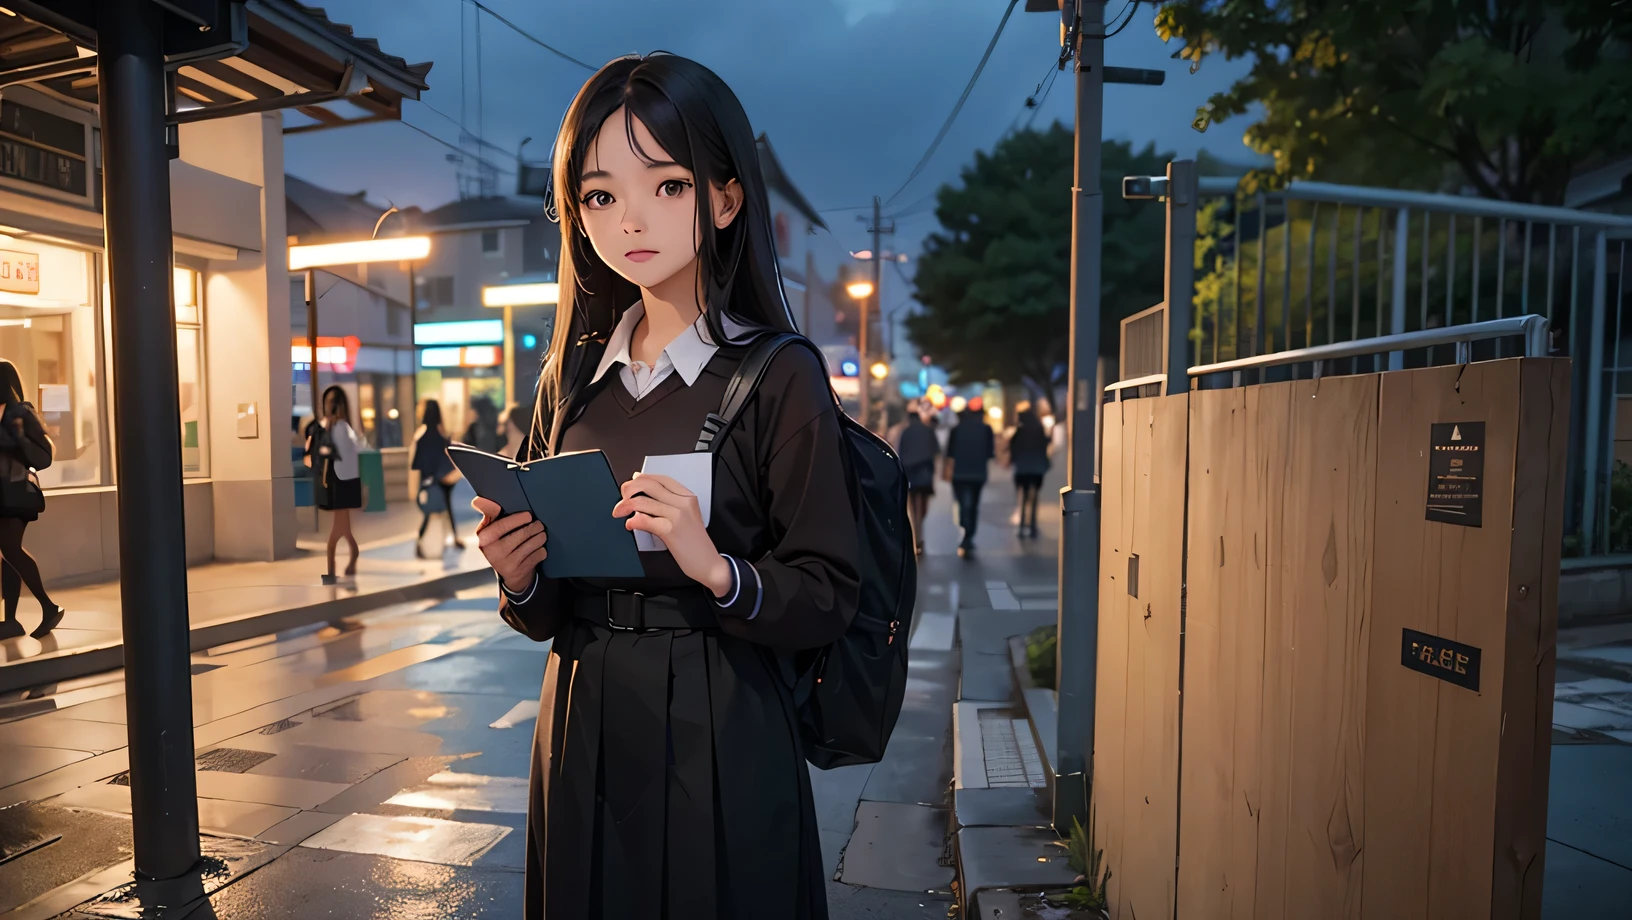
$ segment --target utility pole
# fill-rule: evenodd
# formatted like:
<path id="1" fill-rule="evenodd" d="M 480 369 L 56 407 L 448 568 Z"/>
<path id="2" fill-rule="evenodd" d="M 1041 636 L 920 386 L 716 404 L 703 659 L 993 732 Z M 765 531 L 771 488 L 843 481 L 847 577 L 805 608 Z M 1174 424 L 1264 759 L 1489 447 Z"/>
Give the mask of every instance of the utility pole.
<path id="1" fill-rule="evenodd" d="M 120 579 L 134 869 L 138 879 L 174 879 L 190 871 L 200 858 L 194 743 L 177 370 L 169 166 L 166 156 L 165 10 L 149 0 L 104 0 L 95 5 L 104 178 L 104 208 L 112 324 L 115 415 Z"/>
<path id="2" fill-rule="evenodd" d="M 1057 638 L 1058 748 L 1053 816 L 1056 829 L 1069 829 L 1072 819 L 1086 820 L 1093 751 L 1097 666 L 1100 500 L 1096 478 L 1096 428 L 1102 406 L 1097 384 L 1099 341 L 1103 199 L 1101 185 L 1101 148 L 1103 121 L 1104 0 L 1080 0 L 1080 16 L 1070 16 L 1074 3 L 1068 0 L 1062 5 L 1068 42 L 1075 41 L 1076 122 L 1070 281 L 1070 338 L 1067 484 L 1061 493 L 1062 507 Z"/>
<path id="3" fill-rule="evenodd" d="M 863 427 L 870 427 L 870 383 L 869 328 L 872 314 L 881 314 L 881 269 L 884 256 L 881 247 L 881 234 L 894 234 L 895 226 L 893 220 L 886 227 L 881 216 L 882 201 L 878 195 L 873 197 L 873 215 L 868 229 L 872 235 L 871 257 L 873 273 L 872 281 L 873 289 L 870 297 L 860 299 L 860 329 L 858 342 L 859 362 L 858 382 L 859 386 L 860 412 L 859 420 Z M 871 300 L 872 310 L 867 306 Z"/>

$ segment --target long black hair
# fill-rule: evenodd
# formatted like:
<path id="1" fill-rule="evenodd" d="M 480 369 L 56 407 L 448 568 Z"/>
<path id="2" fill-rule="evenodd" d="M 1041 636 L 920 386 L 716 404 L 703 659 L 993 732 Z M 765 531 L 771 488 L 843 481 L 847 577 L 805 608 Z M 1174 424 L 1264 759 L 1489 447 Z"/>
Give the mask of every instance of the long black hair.
<path id="1" fill-rule="evenodd" d="M 429 431 L 439 430 L 443 423 L 442 414 L 439 401 L 435 399 L 427 399 L 424 406 L 421 423 Z"/>
<path id="2" fill-rule="evenodd" d="M 8 360 L 0 359 L 0 405 L 27 402 L 26 396 L 20 375 L 14 364 Z"/>
<path id="3" fill-rule="evenodd" d="M 640 290 L 601 261 L 580 224 L 581 177 L 593 142 L 613 114 L 623 109 L 623 128 L 638 156 L 656 162 L 659 152 L 693 173 L 700 244 L 699 296 L 708 328 L 717 343 L 727 341 L 721 317 L 728 313 L 736 323 L 752 328 L 796 332 L 796 324 L 787 305 L 778 268 L 769 204 L 752 127 L 738 98 L 716 74 L 694 61 L 664 52 L 614 59 L 589 79 L 569 107 L 556 141 L 553 165 L 553 197 L 561 228 L 558 316 L 540 374 L 540 395 L 534 417 L 535 440 L 548 451 L 556 443 L 564 404 L 591 370 L 580 357 L 588 340 L 605 341 L 623 312 L 641 298 Z M 725 229 L 716 229 L 710 200 L 715 186 L 722 187 L 736 179 L 743 192 L 743 208 Z M 642 151 L 632 131 L 635 118 L 646 126 L 662 151 Z"/>
<path id="4" fill-rule="evenodd" d="M 328 417 L 332 398 L 335 413 L 350 426 L 349 398 L 344 388 L 337 385 L 331 385 L 323 391 L 321 402 L 322 417 Z"/>

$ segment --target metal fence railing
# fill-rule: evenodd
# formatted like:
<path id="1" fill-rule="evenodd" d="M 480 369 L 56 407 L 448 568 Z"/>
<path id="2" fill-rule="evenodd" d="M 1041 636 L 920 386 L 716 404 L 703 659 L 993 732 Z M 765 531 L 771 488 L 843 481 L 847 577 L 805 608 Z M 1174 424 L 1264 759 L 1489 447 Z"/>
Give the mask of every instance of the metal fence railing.
<path id="1" fill-rule="evenodd" d="M 1433 365 L 1524 354 L 1565 356 L 1573 358 L 1570 451 L 1565 528 L 1568 553 L 1584 556 L 1632 553 L 1632 345 L 1632 322 L 1624 317 L 1632 248 L 1632 217 L 1460 196 L 1310 182 L 1252 195 L 1240 194 L 1236 178 L 1197 179 L 1194 300 L 1181 315 L 1187 324 L 1191 375 L 1204 377 L 1243 359 L 1282 354 L 1284 360 L 1249 364 L 1260 374 L 1294 374 L 1293 365 L 1309 365 L 1312 373 L 1343 373 Z M 1535 341 L 1535 320 L 1523 332 L 1468 338 L 1466 332 L 1493 320 L 1544 319 L 1545 341 Z M 1184 258 L 1186 233 L 1168 228 L 1174 260 Z M 1380 349 L 1373 347 L 1381 338 L 1433 331 L 1442 335 L 1414 336 Z M 1323 347 L 1372 340 L 1360 351 L 1333 352 Z M 1318 366 L 1308 350 L 1321 348 Z"/>

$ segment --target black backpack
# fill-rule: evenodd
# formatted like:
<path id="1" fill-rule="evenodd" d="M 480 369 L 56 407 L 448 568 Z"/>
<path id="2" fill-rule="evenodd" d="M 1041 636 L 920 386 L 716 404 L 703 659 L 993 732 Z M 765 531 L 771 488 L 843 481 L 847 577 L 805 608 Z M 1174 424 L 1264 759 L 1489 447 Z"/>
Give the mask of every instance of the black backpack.
<path id="1" fill-rule="evenodd" d="M 796 658 L 795 696 L 799 704 L 801 736 L 807 762 L 821 769 L 880 761 L 902 707 L 907 673 L 907 650 L 916 595 L 916 561 L 912 531 L 906 510 L 907 480 L 895 451 L 884 441 L 839 410 L 845 448 L 843 454 L 858 526 L 860 591 L 858 610 L 846 633 L 833 644 Z M 776 354 L 788 346 L 806 347 L 822 359 L 822 352 L 803 335 L 783 333 L 762 336 L 751 344 L 726 389 L 719 412 L 708 415 L 696 449 L 713 451 L 741 413 Z"/>

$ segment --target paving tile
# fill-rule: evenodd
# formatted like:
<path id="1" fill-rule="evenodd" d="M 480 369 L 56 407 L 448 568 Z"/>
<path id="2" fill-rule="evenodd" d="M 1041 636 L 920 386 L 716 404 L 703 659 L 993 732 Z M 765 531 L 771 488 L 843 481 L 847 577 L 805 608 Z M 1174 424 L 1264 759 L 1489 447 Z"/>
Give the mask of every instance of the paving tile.
<path id="1" fill-rule="evenodd" d="M 263 735 L 258 729 L 223 741 L 227 746 L 279 753 L 303 745 L 366 753 L 418 756 L 433 754 L 441 750 L 444 743 L 442 737 L 430 733 L 366 722 L 345 722 L 329 719 L 314 719 L 297 716 L 291 720 L 300 723 L 273 735 Z"/>
<path id="2" fill-rule="evenodd" d="M 273 826 L 254 835 L 259 839 L 276 844 L 291 845 L 299 844 L 312 835 L 340 820 L 344 816 L 314 811 L 298 811 Z"/>
<path id="3" fill-rule="evenodd" d="M 204 835 L 199 840 L 203 860 L 190 872 L 178 878 L 162 880 L 135 879 L 76 907 L 76 915 L 121 920 L 128 918 L 162 918 L 179 916 L 183 909 L 202 902 L 210 895 L 271 862 L 285 852 L 286 848 L 251 840 Z"/>
<path id="4" fill-rule="evenodd" d="M 238 802 L 285 806 L 297 809 L 315 808 L 348 788 L 345 784 L 323 782 L 286 777 L 201 771 L 197 775 L 198 794 L 201 798 L 222 799 Z"/>
<path id="5" fill-rule="evenodd" d="M 124 693 L 93 700 L 60 710 L 75 719 L 117 723 L 123 725 L 126 721 L 126 699 Z"/>
<path id="6" fill-rule="evenodd" d="M 444 771 L 432 775 L 419 785 L 402 791 L 387 799 L 385 804 L 425 811 L 447 811 L 497 812 L 526 815 L 529 797 L 528 779 L 512 777 L 494 777 Z"/>
<path id="7" fill-rule="evenodd" d="M 351 920 L 395 920 L 399 918 L 459 918 L 463 920 L 513 920 L 521 915 L 524 895 L 522 877 L 518 872 L 449 866 L 377 856 L 297 847 L 268 866 L 216 893 L 211 899 L 214 917 L 248 920 L 255 918 L 302 918 L 333 917 Z"/>
<path id="8" fill-rule="evenodd" d="M 951 650 L 954 644 L 956 621 L 956 614 L 925 611 L 917 614 L 916 621 L 910 641 L 910 650 L 915 651 L 935 651 L 946 652 Z"/>
<path id="9" fill-rule="evenodd" d="M 504 715 L 515 703 L 515 697 L 488 694 L 446 693 L 427 690 L 386 689 L 374 690 L 312 711 L 312 718 L 367 723 L 432 732 L 469 729 L 488 725 Z"/>
<path id="10" fill-rule="evenodd" d="M 418 786 L 430 776 L 448 769 L 456 758 L 445 756 L 410 758 L 377 773 L 365 780 L 350 787 L 321 805 L 318 810 L 338 814 L 369 811 L 403 790 Z"/>
<path id="11" fill-rule="evenodd" d="M 300 846 L 310 849 L 326 849 L 377 855 L 447 865 L 469 865 L 510 832 L 511 828 L 499 825 L 458 822 L 429 817 L 350 814 L 305 840 Z"/>
<path id="12" fill-rule="evenodd" d="M 841 880 L 846 884 L 901 891 L 921 892 L 946 888 L 953 880 L 953 868 L 938 865 L 945 850 L 948 813 L 943 809 L 897 803 L 863 802 L 857 812 L 857 826 L 846 848 Z"/>
<path id="13" fill-rule="evenodd" d="M 876 765 L 862 764 L 826 770 L 809 768 L 818 826 L 821 830 L 843 834 L 847 839 L 855 826 L 857 805 Z"/>
<path id="14" fill-rule="evenodd" d="M 107 783 L 91 783 L 67 792 L 48 801 L 48 804 L 64 807 L 73 807 L 90 809 L 96 811 L 129 815 L 131 811 L 129 787 Z"/>
<path id="15" fill-rule="evenodd" d="M 0 788 L 38 777 L 65 766 L 90 758 L 92 754 L 86 751 L 15 744 L 7 744 L 0 752 Z"/>
<path id="16" fill-rule="evenodd" d="M 127 818 L 30 802 L 6 810 L 0 824 L 0 851 L 10 856 L 31 845 L 56 839 L 0 863 L 0 914 L 6 914 L 18 906 L 89 873 L 131 857 L 132 849 L 130 822 Z"/>
<path id="17" fill-rule="evenodd" d="M 341 750 L 310 745 L 294 744 L 273 753 L 270 759 L 252 768 L 247 772 L 260 775 L 285 777 L 351 785 L 406 758 L 404 754 L 383 754 Z"/>
<path id="18" fill-rule="evenodd" d="M 1592 856 L 1550 840 L 1545 855 L 1542 914 L 1543 920 L 1586 920 L 1590 918 L 1609 918 L 1626 915 L 1627 905 L 1632 902 L 1632 870 Z"/>
<path id="19" fill-rule="evenodd" d="M 256 836 L 297 813 L 298 809 L 290 807 L 206 798 L 198 798 L 198 815 L 201 829 L 239 836 L 250 837 Z"/>
<path id="20" fill-rule="evenodd" d="M 1027 888 L 1043 888 L 1070 884 L 1077 875 L 1070 867 L 1066 850 L 1053 844 L 1059 839 L 1052 829 L 1024 827 L 965 827 L 958 831 L 958 849 L 961 877 L 965 882 L 967 894 L 998 887 Z"/>
<path id="21" fill-rule="evenodd" d="M 1002 788 L 958 788 L 954 794 L 954 810 L 958 826 L 1023 826 L 1042 827 L 1051 824 L 1051 800 L 1046 790 L 1026 786 Z"/>
<path id="22" fill-rule="evenodd" d="M 25 745 L 83 751 L 98 753 L 125 747 L 128 739 L 127 730 L 123 724 L 65 717 L 67 714 L 48 713 L 0 725 L 0 746 Z"/>
<path id="23" fill-rule="evenodd" d="M 1632 746 L 1617 744 L 1573 744 L 1552 747 L 1548 812 L 1548 837 L 1559 842 L 1623 866 L 1632 866 L 1632 836 L 1625 830 L 1632 825 L 1632 796 L 1625 794 L 1627 778 L 1632 776 Z"/>

